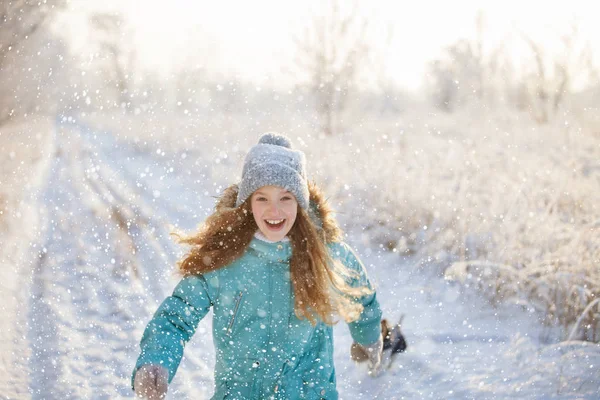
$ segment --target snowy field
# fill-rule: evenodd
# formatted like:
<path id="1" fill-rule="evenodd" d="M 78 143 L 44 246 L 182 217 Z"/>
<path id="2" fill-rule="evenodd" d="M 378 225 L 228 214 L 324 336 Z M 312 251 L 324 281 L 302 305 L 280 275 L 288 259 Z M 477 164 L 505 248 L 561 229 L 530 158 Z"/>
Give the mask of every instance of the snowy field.
<path id="1" fill-rule="evenodd" d="M 237 178 L 245 151 L 264 130 L 277 130 L 299 139 L 297 146 L 306 150 L 313 176 L 326 188 L 350 243 L 357 250 L 377 286 L 384 314 L 393 321 L 404 315 L 404 330 L 410 348 L 387 374 L 374 380 L 349 360 L 350 335 L 342 322 L 335 329 L 335 359 L 341 399 L 600 399 L 600 344 L 575 340 L 560 341 L 566 337 L 561 324 L 545 325 L 546 304 L 521 295 L 519 287 L 511 297 L 497 288 L 494 294 L 469 289 L 462 279 L 488 283 L 484 277 L 460 275 L 459 263 L 447 270 L 456 273 L 444 279 L 442 266 L 469 260 L 488 257 L 516 266 L 537 260 L 522 243 L 548 240 L 541 227 L 569 236 L 583 225 L 589 229 L 569 246 L 583 250 L 561 260 L 569 274 L 579 277 L 577 267 L 597 266 L 597 231 L 588 216 L 598 215 L 598 181 L 596 167 L 600 148 L 571 132 L 570 146 L 589 147 L 589 159 L 548 159 L 547 154 L 568 154 L 565 149 L 542 150 L 557 145 L 539 132 L 517 142 L 517 156 L 531 152 L 531 158 L 516 160 L 521 166 L 513 179 L 522 183 L 517 188 L 499 164 L 498 142 L 481 136 L 479 144 L 459 130 L 441 140 L 434 138 L 452 123 L 438 118 L 439 126 L 412 125 L 414 121 L 404 121 L 398 131 L 380 130 L 365 122 L 365 133 L 324 139 L 304 134 L 311 129 L 303 119 L 269 124 L 257 118 L 245 128 L 232 123 L 227 132 L 217 132 L 208 123 L 171 121 L 172 127 L 140 118 L 130 121 L 98 117 L 79 120 L 56 120 L 3 128 L 0 141 L 5 159 L 2 166 L 1 262 L 2 318 L 0 329 L 0 399 L 102 399 L 131 398 L 130 379 L 142 331 L 157 306 L 175 287 L 174 263 L 183 252 L 168 235 L 174 228 L 191 231 L 209 214 L 222 187 Z M 209 399 L 212 393 L 213 356 L 210 315 L 202 321 L 169 391 L 169 399 Z M 528 176 L 564 162 L 574 163 L 573 171 L 588 166 L 588 180 L 553 169 L 563 186 L 578 185 L 576 190 L 527 191 Z M 552 209 L 538 225 L 528 222 L 504 224 L 499 230 L 524 234 L 518 240 L 506 233 L 504 243 L 490 233 L 500 222 L 487 217 L 493 214 L 516 222 L 532 213 L 525 203 L 535 204 L 546 195 L 552 202 L 539 207 Z M 476 188 L 489 185 L 504 195 L 483 200 Z M 580 219 L 563 220 L 571 201 L 579 205 Z M 482 221 L 477 231 L 467 234 L 463 231 L 477 218 Z M 453 186 L 457 202 L 448 205 L 447 185 Z M 490 169 L 499 173 L 494 181 L 476 172 Z M 597 287 L 587 285 L 582 294 L 586 302 Z M 421 209 L 431 210 L 431 219 L 423 221 Z M 555 256 L 562 246 L 545 244 Z M 420 198 L 429 200 L 417 210 L 415 202 Z M 585 279 L 598 278 L 590 272 Z M 510 252 L 503 259 L 498 252 Z"/>

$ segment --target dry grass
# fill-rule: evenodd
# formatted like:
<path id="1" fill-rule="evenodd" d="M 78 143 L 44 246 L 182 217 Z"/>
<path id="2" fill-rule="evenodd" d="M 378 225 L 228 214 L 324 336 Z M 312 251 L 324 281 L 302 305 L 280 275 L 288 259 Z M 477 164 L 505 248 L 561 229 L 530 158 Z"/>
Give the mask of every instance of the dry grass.
<path id="1" fill-rule="evenodd" d="M 422 257 L 424 265 L 437 270 L 440 275 L 458 270 L 461 262 L 470 262 L 467 285 L 476 287 L 494 303 L 513 302 L 538 311 L 549 325 L 562 327 L 566 338 L 587 305 L 600 295 L 600 138 L 573 119 L 560 118 L 545 126 L 534 125 L 528 116 L 500 110 L 472 109 L 454 114 L 432 114 L 430 110 L 412 110 L 395 119 L 382 120 L 378 118 L 357 120 L 349 131 L 331 138 L 316 133 L 311 115 L 292 114 L 263 117 L 244 115 L 198 119 L 153 116 L 149 125 L 146 116 L 132 117 L 129 123 L 116 117 L 109 128 L 123 138 L 155 152 L 156 146 L 173 151 L 194 151 L 195 166 L 208 168 L 213 186 L 208 190 L 212 196 L 220 192 L 219 186 L 238 179 L 245 151 L 263 131 L 281 131 L 292 137 L 296 146 L 306 151 L 311 176 L 324 187 L 346 228 L 360 228 L 373 244 L 401 254 L 414 254 Z M 598 307 L 584 316 L 576 337 L 599 342 Z"/>
<path id="2" fill-rule="evenodd" d="M 399 122 L 397 127 L 387 127 L 379 122 L 361 127 L 343 138 L 327 139 L 320 145 L 315 158 L 326 160 L 325 175 L 342 211 L 357 225 L 364 227 L 375 244 L 402 254 L 417 253 L 426 261 L 423 265 L 440 268 L 442 274 L 455 263 L 470 262 L 467 284 L 476 287 L 494 303 L 516 302 L 539 312 L 548 325 L 561 326 L 565 338 L 588 304 L 600 296 L 600 139 L 577 126 L 575 121 L 558 120 L 541 128 L 517 117 L 470 111 L 463 114 L 411 116 Z M 600 342 L 600 310 L 596 307 L 584 316 L 576 338 Z M 328 157 L 329 149 L 342 148 L 341 143 L 352 143 L 349 153 Z"/>

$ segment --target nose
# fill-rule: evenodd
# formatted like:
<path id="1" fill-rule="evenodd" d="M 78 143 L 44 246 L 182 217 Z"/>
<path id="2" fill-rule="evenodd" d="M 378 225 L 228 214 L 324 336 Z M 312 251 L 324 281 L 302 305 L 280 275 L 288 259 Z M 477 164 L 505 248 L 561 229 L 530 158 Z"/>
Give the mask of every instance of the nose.
<path id="1" fill-rule="evenodd" d="M 279 208 L 280 208 L 278 203 L 276 202 L 271 202 L 268 208 L 268 211 L 274 213 L 275 215 L 279 215 Z"/>

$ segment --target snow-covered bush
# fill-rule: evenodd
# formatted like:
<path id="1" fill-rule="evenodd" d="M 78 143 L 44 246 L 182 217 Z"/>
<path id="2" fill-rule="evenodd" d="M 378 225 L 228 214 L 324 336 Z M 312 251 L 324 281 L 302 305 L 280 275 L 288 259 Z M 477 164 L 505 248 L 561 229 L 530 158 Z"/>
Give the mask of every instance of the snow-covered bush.
<path id="1" fill-rule="evenodd" d="M 194 167 L 210 173 L 211 187 L 198 189 L 217 196 L 225 185 L 238 179 L 245 153 L 263 131 L 285 132 L 307 155 L 310 175 L 325 188 L 344 228 L 356 232 L 376 246 L 422 259 L 418 264 L 452 276 L 462 270 L 463 282 L 477 288 L 494 303 L 516 302 L 541 313 L 547 323 L 562 327 L 566 338 L 588 304 L 600 296 L 600 148 L 597 138 L 577 126 L 577 121 L 562 117 L 545 126 L 536 125 L 528 116 L 509 111 L 472 108 L 450 115 L 416 108 L 400 117 L 387 119 L 365 116 L 357 117 L 351 129 L 336 136 L 319 135 L 315 120 L 311 115 L 292 112 L 201 115 L 165 115 L 154 113 L 124 117 L 88 116 L 89 123 L 118 133 L 118 137 L 152 149 L 157 146 L 166 151 L 185 152 L 195 160 Z M 600 340 L 597 306 L 581 318 L 576 337 L 594 341 Z"/>
<path id="2" fill-rule="evenodd" d="M 545 322 L 563 327 L 565 338 L 588 305 L 600 296 L 600 169 L 600 146 L 596 138 L 578 127 L 576 121 L 562 117 L 549 126 L 540 127 L 514 113 L 493 113 L 484 109 L 471 109 L 452 115 L 407 115 L 401 120 L 387 126 L 378 121 L 359 126 L 338 141 L 337 148 L 346 150 L 346 155 L 336 155 L 326 175 L 348 189 L 335 192 L 343 211 L 379 245 L 401 253 L 417 253 L 425 260 L 424 265 L 445 268 L 456 262 L 469 262 L 469 275 L 479 289 L 494 302 L 519 302 L 541 312 Z M 596 307 L 583 316 L 576 338 L 600 341 L 599 315 Z M 328 149 L 336 148 L 336 144 L 326 143 L 321 146 L 321 158 L 325 159 Z M 453 273 L 461 267 L 459 263 L 448 271 Z"/>

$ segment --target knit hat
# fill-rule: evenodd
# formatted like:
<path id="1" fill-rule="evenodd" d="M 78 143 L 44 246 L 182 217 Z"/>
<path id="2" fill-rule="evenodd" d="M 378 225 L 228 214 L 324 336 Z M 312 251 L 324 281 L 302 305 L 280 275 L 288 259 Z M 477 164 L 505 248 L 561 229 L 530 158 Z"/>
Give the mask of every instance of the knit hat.
<path id="1" fill-rule="evenodd" d="M 309 192 L 306 177 L 306 164 L 304 152 L 297 150 L 293 150 L 290 141 L 286 136 L 275 133 L 265 133 L 260 138 L 258 144 L 252 147 L 246 156 L 244 163 L 241 182 L 239 183 L 236 207 L 240 205 L 258 189 L 263 186 L 272 185 L 283 187 L 294 195 L 302 208 L 307 210 L 309 202 Z"/>

